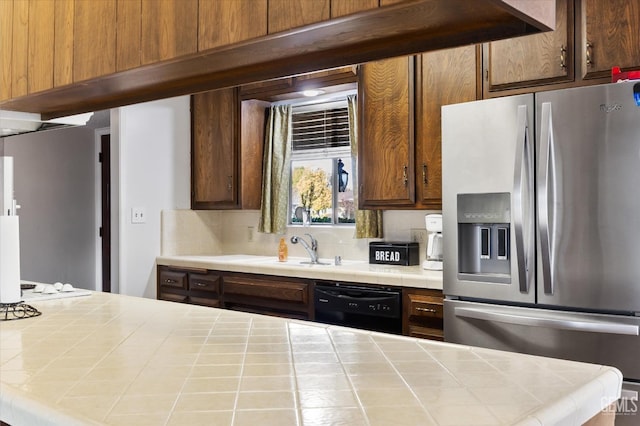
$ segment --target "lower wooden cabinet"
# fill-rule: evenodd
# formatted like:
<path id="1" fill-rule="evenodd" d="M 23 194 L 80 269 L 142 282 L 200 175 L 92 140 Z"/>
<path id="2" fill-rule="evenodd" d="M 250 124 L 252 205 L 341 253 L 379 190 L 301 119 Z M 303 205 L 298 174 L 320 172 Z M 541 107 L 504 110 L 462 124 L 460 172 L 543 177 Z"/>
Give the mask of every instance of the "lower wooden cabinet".
<path id="1" fill-rule="evenodd" d="M 298 319 L 315 320 L 313 300 L 314 280 L 293 277 L 282 277 L 253 274 L 158 266 L 157 299 L 222 308 L 246 312 Z M 403 309 L 402 332 L 407 336 L 443 341 L 443 293 L 439 290 L 434 290 L 404 287 L 402 291 L 402 305 Z"/>
<path id="2" fill-rule="evenodd" d="M 442 341 L 444 340 L 443 329 L 443 291 L 412 288 L 403 288 L 403 334 L 408 336 Z"/>
<path id="3" fill-rule="evenodd" d="M 311 281 L 288 277 L 276 277 L 247 274 L 230 274 L 224 276 L 223 293 L 224 307 L 228 309 L 301 319 L 312 319 L 312 306 L 310 302 L 312 285 Z"/>
<path id="4" fill-rule="evenodd" d="M 180 269 L 164 266 L 158 266 L 157 273 L 157 299 L 162 300 L 195 304 L 216 307 L 220 307 L 221 277 L 219 273 L 202 269 Z"/>
<path id="5" fill-rule="evenodd" d="M 312 281 L 288 277 L 276 277 L 252 274 L 224 272 L 199 269 L 177 268 L 165 266 L 158 266 L 157 293 L 157 299 L 222 308 L 299 319 L 312 319 L 313 306 L 311 302 Z"/>

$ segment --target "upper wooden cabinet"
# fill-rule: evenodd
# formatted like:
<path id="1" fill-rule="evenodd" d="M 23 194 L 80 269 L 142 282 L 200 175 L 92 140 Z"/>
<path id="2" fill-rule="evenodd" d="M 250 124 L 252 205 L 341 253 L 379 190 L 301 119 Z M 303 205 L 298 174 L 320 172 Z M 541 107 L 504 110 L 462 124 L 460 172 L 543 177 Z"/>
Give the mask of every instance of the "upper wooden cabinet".
<path id="1" fill-rule="evenodd" d="M 55 0 L 54 23 L 53 76 L 53 83 L 54 87 L 64 86 L 73 82 L 73 64 L 74 42 L 74 0 Z"/>
<path id="2" fill-rule="evenodd" d="M 640 0 L 610 0 L 606 1 L 594 0 L 582 0 L 578 18 L 581 24 L 580 31 L 581 38 L 580 55 L 581 76 L 585 79 L 589 79 L 610 76 L 612 66 L 618 66 L 627 70 L 640 68 Z"/>
<path id="3" fill-rule="evenodd" d="M 0 12 L 0 108 L 41 114 L 45 119 L 241 85 L 394 57 L 544 31 L 554 24 L 553 13 L 545 6 L 556 0 L 403 0 L 31 0 L 2 0 Z"/>
<path id="4" fill-rule="evenodd" d="M 12 64 L 13 18 L 13 2 L 0 1 L 0 100 L 5 100 L 11 98 L 12 76 Z"/>
<path id="5" fill-rule="evenodd" d="M 477 99 L 477 74 L 478 50 L 475 45 L 423 54 L 415 57 L 393 59 L 366 64 L 361 67 L 359 84 L 360 136 L 358 142 L 359 204 L 361 208 L 377 209 L 402 208 L 441 209 L 442 188 L 441 151 L 441 106 Z"/>
<path id="6" fill-rule="evenodd" d="M 605 83 L 610 81 L 611 67 L 618 66 L 625 70 L 640 69 L 640 0 L 613 0 L 604 2 L 597 0 L 556 0 L 556 28 L 554 32 L 521 37 L 489 43 L 483 46 L 484 97 L 501 96 L 509 93 L 548 89 L 559 83 L 563 87 L 579 86 L 596 82 Z"/>
<path id="7" fill-rule="evenodd" d="M 313 23 L 330 19 L 330 0 L 270 0 L 268 11 L 268 31 L 270 34 Z"/>
<path id="8" fill-rule="evenodd" d="M 359 110 L 358 165 L 358 200 L 360 208 L 406 207 L 414 205 L 415 199 L 414 164 L 414 57 L 403 57 L 367 63 L 360 67 L 358 88 Z"/>
<path id="9" fill-rule="evenodd" d="M 102 0 L 97 2 L 75 1 L 74 30 L 73 78 L 75 82 L 113 73 L 116 71 L 116 0 Z"/>
<path id="10" fill-rule="evenodd" d="M 240 102 L 238 88 L 230 88 L 192 95 L 192 209 L 231 209 L 235 208 L 260 209 L 262 170 L 262 151 L 264 136 L 265 103 L 258 101 L 248 101 Z"/>
<path id="11" fill-rule="evenodd" d="M 198 18 L 198 50 L 200 51 L 238 42 L 267 34 L 267 0 L 200 0 Z"/>
<path id="12" fill-rule="evenodd" d="M 441 152 L 441 107 L 450 104 L 472 101 L 479 98 L 477 66 L 480 48 L 476 46 L 467 46 L 458 48 L 426 53 L 417 57 L 416 86 L 416 117 L 415 121 L 416 153 L 416 168 L 417 200 L 419 208 L 439 210 L 442 208 L 442 175 Z"/>
<path id="13" fill-rule="evenodd" d="M 198 0 L 182 0 L 178 2 L 174 0 L 142 0 L 141 48 L 142 64 L 152 63 L 170 59 L 197 51 L 197 43 L 198 29 L 196 24 L 198 20 Z"/>
<path id="14" fill-rule="evenodd" d="M 547 84 L 555 82 L 572 81 L 574 77 L 574 13 L 573 0 L 556 0 L 556 31 L 488 43 L 484 47 L 484 69 L 485 91 L 490 92 L 513 88 Z"/>

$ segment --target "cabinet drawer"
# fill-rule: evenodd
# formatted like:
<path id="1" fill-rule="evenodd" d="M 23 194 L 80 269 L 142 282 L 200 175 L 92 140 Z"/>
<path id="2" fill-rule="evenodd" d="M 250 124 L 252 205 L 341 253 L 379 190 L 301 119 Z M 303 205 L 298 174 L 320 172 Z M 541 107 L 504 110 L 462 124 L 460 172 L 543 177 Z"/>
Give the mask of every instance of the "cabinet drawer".
<path id="1" fill-rule="evenodd" d="M 225 277 L 224 284 L 224 295 L 236 295 L 250 297 L 254 297 L 292 303 L 290 302 L 307 305 L 309 292 L 307 283 L 297 283 L 293 282 L 265 280 L 257 278 L 252 278 L 248 279 L 237 277 Z"/>
<path id="2" fill-rule="evenodd" d="M 416 294 L 408 294 L 409 302 L 409 316 L 436 318 L 443 319 L 443 303 L 442 298 Z"/>
<path id="3" fill-rule="evenodd" d="M 187 301 L 187 296 L 182 294 L 172 293 L 163 292 L 158 295 L 158 299 L 161 300 L 177 302 L 183 303 Z"/>
<path id="4" fill-rule="evenodd" d="M 190 296 L 189 298 L 189 302 L 193 304 L 206 306 L 213 307 L 220 307 L 220 301 L 217 299 L 201 297 Z"/>
<path id="5" fill-rule="evenodd" d="M 219 275 L 209 274 L 189 274 L 188 282 L 189 290 L 204 291 L 220 294 L 220 288 L 221 278 Z"/>
<path id="6" fill-rule="evenodd" d="M 427 339 L 433 340 L 444 341 L 443 330 L 435 328 L 422 327 L 418 326 L 409 326 L 409 336 L 418 338 Z"/>
<path id="7" fill-rule="evenodd" d="M 170 287 L 174 288 L 187 289 L 187 273 L 183 272 L 167 270 L 161 270 L 159 276 L 159 285 L 165 287 Z"/>

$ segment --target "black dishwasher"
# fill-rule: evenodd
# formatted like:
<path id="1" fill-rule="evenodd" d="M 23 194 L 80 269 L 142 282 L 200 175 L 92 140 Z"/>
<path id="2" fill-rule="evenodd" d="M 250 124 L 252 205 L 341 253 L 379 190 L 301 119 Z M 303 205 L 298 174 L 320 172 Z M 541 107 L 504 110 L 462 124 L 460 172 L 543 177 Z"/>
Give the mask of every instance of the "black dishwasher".
<path id="1" fill-rule="evenodd" d="M 316 282 L 314 296 L 315 314 L 315 321 L 323 323 L 398 334 L 402 334 L 402 323 L 401 290 L 388 287 L 376 287 L 353 284 Z"/>

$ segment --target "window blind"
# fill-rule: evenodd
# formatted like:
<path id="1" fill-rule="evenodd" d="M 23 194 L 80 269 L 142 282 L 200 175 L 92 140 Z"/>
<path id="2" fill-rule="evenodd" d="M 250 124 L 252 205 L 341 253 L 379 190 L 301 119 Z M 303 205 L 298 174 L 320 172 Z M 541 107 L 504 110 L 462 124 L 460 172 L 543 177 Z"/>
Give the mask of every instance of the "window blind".
<path id="1" fill-rule="evenodd" d="M 309 111 L 307 108 L 297 111 L 294 106 L 292 120 L 292 150 L 297 151 L 342 147 L 346 147 L 350 146 L 348 111 L 346 106 L 344 107 L 337 107 L 325 108 Z"/>

